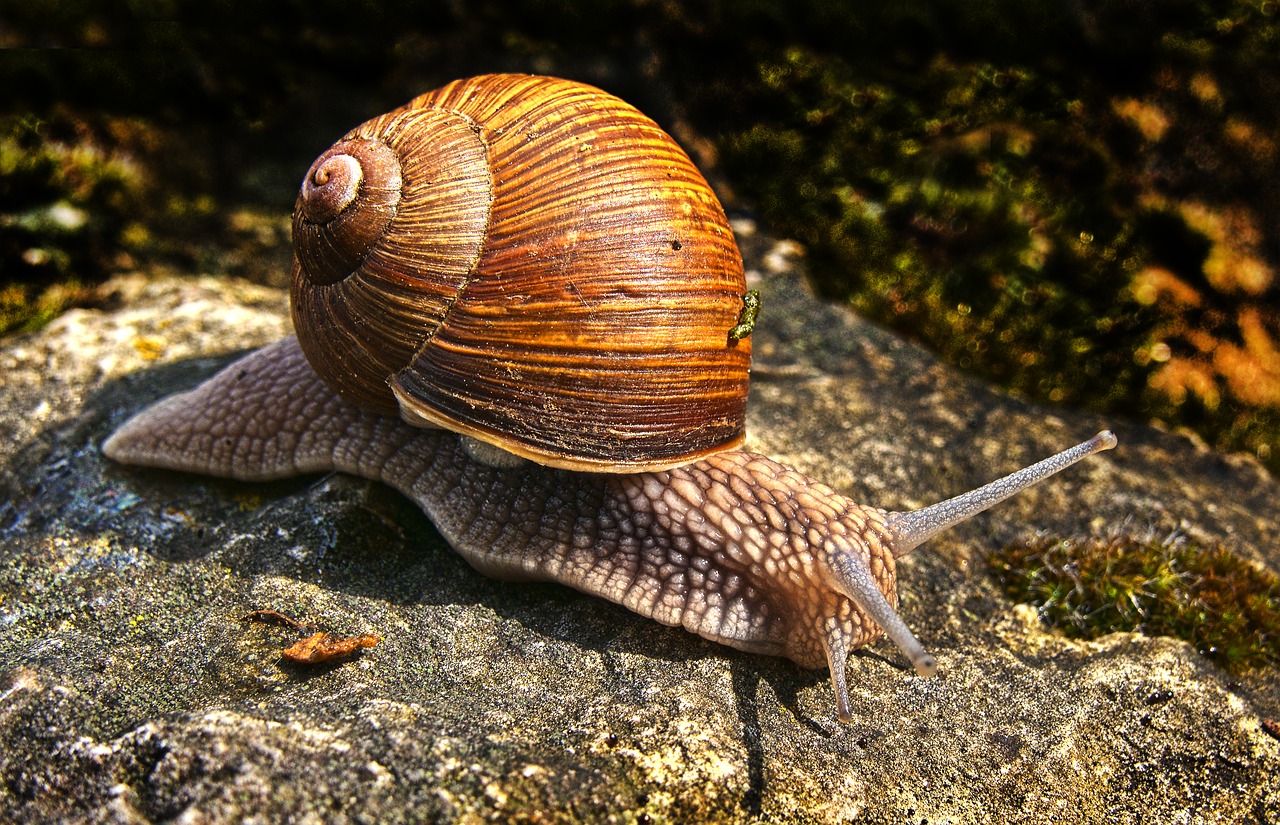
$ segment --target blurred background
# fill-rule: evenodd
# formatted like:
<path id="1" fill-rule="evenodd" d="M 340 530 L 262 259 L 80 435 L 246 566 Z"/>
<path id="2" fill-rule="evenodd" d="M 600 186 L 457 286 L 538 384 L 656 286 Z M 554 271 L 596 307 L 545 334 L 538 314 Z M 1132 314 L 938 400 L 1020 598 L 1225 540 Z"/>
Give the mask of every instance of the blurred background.
<path id="1" fill-rule="evenodd" d="M 289 263 L 289 216 L 300 179 L 314 157 L 352 126 L 456 77 L 494 71 L 548 73 L 593 83 L 630 101 L 676 136 L 712 181 L 731 213 L 754 217 L 764 231 L 801 242 L 817 290 L 939 352 L 947 361 L 1029 398 L 1188 428 L 1224 451 L 1247 451 L 1280 470 L 1280 4 L 1272 0 L 956 0 L 842 3 L 813 0 L 480 0 L 407 3 L 336 0 L 142 0 L 87 3 L 1 0 L 0 10 L 0 335 L 35 329 L 69 306 L 102 303 L 98 284 L 115 272 L 146 271 L 235 276 L 283 286 Z"/>

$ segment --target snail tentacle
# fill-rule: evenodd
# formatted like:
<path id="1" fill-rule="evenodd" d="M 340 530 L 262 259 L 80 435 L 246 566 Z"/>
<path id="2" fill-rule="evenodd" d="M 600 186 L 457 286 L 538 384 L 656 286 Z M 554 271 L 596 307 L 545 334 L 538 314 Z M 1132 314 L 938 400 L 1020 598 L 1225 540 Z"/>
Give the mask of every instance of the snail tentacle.
<path id="1" fill-rule="evenodd" d="M 1084 458 L 1115 447 L 1118 441 L 1111 431 L 1105 429 L 1086 441 L 1027 467 L 968 492 L 915 511 L 892 513 L 888 523 L 892 536 L 890 546 L 894 555 L 900 557 L 908 553 L 932 537 L 988 509 L 1010 497 L 1071 466 Z"/>
<path id="2" fill-rule="evenodd" d="M 937 670 L 937 660 L 925 650 L 891 604 L 887 601 L 881 588 L 859 555 L 847 549 L 828 545 L 827 567 L 833 578 L 833 587 L 856 603 L 863 613 L 873 621 L 907 656 L 919 676 L 928 678 L 934 676 Z"/>

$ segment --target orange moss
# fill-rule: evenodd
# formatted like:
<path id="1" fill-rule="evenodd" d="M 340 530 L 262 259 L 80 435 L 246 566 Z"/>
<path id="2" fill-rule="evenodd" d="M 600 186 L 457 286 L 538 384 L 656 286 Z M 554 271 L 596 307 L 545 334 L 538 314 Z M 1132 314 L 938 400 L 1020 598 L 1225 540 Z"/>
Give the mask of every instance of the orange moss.
<path id="1" fill-rule="evenodd" d="M 1276 141 L 1253 124 L 1239 117 L 1229 117 L 1224 127 L 1224 134 L 1227 139 L 1248 153 L 1255 163 L 1270 162 L 1276 152 Z"/>
<path id="2" fill-rule="evenodd" d="M 1143 269 L 1136 273 L 1131 284 L 1131 292 L 1139 303 L 1150 306 L 1164 299 L 1178 306 L 1194 308 L 1200 306 L 1203 300 L 1201 294 L 1171 271 L 1162 267 L 1151 266 Z"/>
<path id="3" fill-rule="evenodd" d="M 1188 85 L 1191 94 L 1203 103 L 1214 105 L 1221 105 L 1223 101 L 1219 87 L 1215 79 L 1205 72 L 1198 72 L 1191 77 Z"/>
<path id="4" fill-rule="evenodd" d="M 1114 112 L 1135 126 L 1147 141 L 1154 143 L 1162 139 L 1170 126 L 1170 119 L 1161 108 L 1153 103 L 1132 98 L 1114 100 L 1112 106 Z"/>
<path id="5" fill-rule="evenodd" d="M 1190 395 L 1198 398 L 1205 407 L 1211 410 L 1217 408 L 1221 401 L 1221 397 L 1215 377 L 1209 366 L 1196 360 L 1181 358 L 1172 358 L 1150 377 L 1149 386 L 1176 405 L 1182 405 Z"/>
<path id="6" fill-rule="evenodd" d="M 1212 244 L 1203 268 L 1206 279 L 1217 289 L 1224 292 L 1243 292 L 1253 295 L 1259 295 L 1269 288 L 1274 280 L 1274 273 L 1257 252 L 1263 238 L 1247 213 L 1237 208 L 1218 210 L 1201 203 L 1186 202 L 1179 205 L 1179 211 L 1187 225 L 1207 238 Z"/>
<path id="7" fill-rule="evenodd" d="M 1225 342 L 1215 350 L 1213 359 L 1216 370 L 1223 375 L 1233 395 L 1248 404 L 1263 406 L 1280 406 L 1280 345 L 1275 331 L 1267 329 L 1263 317 L 1255 308 L 1245 308 L 1239 320 L 1244 347 Z"/>

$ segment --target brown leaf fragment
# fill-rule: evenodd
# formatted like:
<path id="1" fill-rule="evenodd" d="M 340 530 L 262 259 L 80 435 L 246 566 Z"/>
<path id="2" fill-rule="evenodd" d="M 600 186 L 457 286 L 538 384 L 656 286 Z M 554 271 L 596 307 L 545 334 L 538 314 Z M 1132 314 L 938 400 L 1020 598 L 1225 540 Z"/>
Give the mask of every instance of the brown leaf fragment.
<path id="1" fill-rule="evenodd" d="M 300 630 L 307 630 L 311 629 L 309 625 L 273 609 L 256 609 L 245 615 L 244 620 L 249 621 L 254 621 L 285 626 Z"/>
<path id="2" fill-rule="evenodd" d="M 298 641 L 282 652 L 282 656 L 289 661 L 301 664 L 318 664 L 349 656 L 361 648 L 371 648 L 381 640 L 377 635 L 369 634 L 347 638 L 337 638 L 326 632 L 319 632 Z"/>
<path id="3" fill-rule="evenodd" d="M 1261 723 L 1262 728 L 1275 739 L 1280 740 L 1280 720 L 1272 719 L 1263 719 Z"/>

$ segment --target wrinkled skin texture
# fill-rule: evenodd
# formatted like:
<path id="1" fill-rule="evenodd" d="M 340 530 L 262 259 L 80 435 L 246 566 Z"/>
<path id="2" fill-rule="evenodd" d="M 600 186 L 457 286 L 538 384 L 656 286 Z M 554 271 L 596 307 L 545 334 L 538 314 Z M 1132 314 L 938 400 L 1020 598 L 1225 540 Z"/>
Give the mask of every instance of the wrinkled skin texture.
<path id="1" fill-rule="evenodd" d="M 821 484 L 758 454 L 727 451 L 669 471 L 615 475 L 555 470 L 527 462 L 500 468 L 475 460 L 456 434 L 410 426 L 397 418 L 365 411 L 339 398 L 312 370 L 292 337 L 247 356 L 192 391 L 167 398 L 129 421 L 104 444 L 104 453 L 118 461 L 252 481 L 334 470 L 386 482 L 420 504 L 452 546 L 480 571 L 500 578 L 553 580 L 618 603 L 641 614 L 743 650 L 785 656 L 808 668 L 830 664 L 841 716 L 845 715 L 843 672 L 847 653 L 879 636 L 883 624 L 905 629 L 891 607 L 896 600 L 893 536 L 884 511 L 859 506 Z"/>

